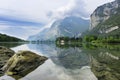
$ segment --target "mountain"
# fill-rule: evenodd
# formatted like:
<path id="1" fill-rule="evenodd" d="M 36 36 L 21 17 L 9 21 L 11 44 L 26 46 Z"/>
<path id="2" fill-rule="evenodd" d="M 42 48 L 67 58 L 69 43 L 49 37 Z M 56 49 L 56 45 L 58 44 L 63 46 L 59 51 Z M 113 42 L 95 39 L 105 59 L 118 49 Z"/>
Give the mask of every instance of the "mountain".
<path id="1" fill-rule="evenodd" d="M 119 23 L 120 19 L 120 0 L 115 0 L 114 2 L 108 3 L 98 7 L 92 14 L 91 17 L 91 21 L 90 32 L 91 34 L 104 35 L 108 35 L 106 36 L 110 35 L 114 35 L 112 36 L 117 35 L 119 35 L 120 33 L 120 21 Z"/>
<path id="2" fill-rule="evenodd" d="M 75 37 L 81 36 L 81 33 L 85 31 L 89 28 L 89 20 L 85 20 L 79 17 L 71 16 L 69 17 L 65 17 L 67 18 L 57 20 L 52 24 L 50 28 L 45 29 L 39 33 L 35 35 L 29 37 L 28 40 L 55 40 L 56 38 L 61 36 L 72 37 L 77 36 Z"/>
<path id="3" fill-rule="evenodd" d="M 24 40 L 14 37 L 6 35 L 7 34 L 1 34 L 0 32 L 0 42 L 20 42 L 24 41 Z"/>

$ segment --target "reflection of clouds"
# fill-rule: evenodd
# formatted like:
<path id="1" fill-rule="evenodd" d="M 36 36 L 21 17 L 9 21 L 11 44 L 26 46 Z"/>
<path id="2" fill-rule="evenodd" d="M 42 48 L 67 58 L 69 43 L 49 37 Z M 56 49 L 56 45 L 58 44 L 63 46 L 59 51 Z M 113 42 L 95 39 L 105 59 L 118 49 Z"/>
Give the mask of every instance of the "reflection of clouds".
<path id="1" fill-rule="evenodd" d="M 18 52 L 20 50 L 26 50 L 31 51 L 37 53 L 35 54 L 44 55 L 42 53 L 37 51 L 33 49 L 29 49 L 29 47 L 25 44 L 23 45 L 12 48 L 10 48 L 16 52 Z"/>
<path id="2" fill-rule="evenodd" d="M 16 52 L 18 52 L 20 50 L 29 50 L 29 48 L 25 45 L 20 45 L 22 46 L 18 46 L 14 48 L 10 48 Z"/>
<path id="3" fill-rule="evenodd" d="M 31 49 L 33 49 L 39 53 L 42 53 L 43 55 L 51 58 L 52 57 L 56 57 L 57 55 L 57 51 L 54 44 L 27 44 L 27 46 Z"/>
<path id="4" fill-rule="evenodd" d="M 97 80 L 93 73 L 92 73 L 90 68 L 88 67 L 82 67 L 80 70 L 79 68 L 75 69 L 77 68 L 73 69 L 68 68 L 70 69 L 63 68 L 65 67 L 54 63 L 53 61 L 49 59 L 50 60 L 47 60 L 44 64 L 40 66 L 35 70 L 19 80 Z M 50 52 L 51 55 L 54 51 L 54 55 L 56 53 L 55 57 L 56 55 L 57 57 L 57 51 L 55 50 L 59 50 L 55 48 L 54 50 L 53 47 L 55 47 L 51 45 L 51 47 L 50 47 L 47 45 L 38 45 L 35 47 L 36 46 L 30 45 L 32 46 L 31 49 L 26 45 L 22 45 L 14 48 L 11 48 L 16 51 L 21 50 L 28 50 L 32 51 L 41 55 L 49 55 L 47 52 L 49 52 Z M 38 50 L 39 48 L 44 49 L 42 52 L 47 53 L 45 54 L 41 54 L 43 53 L 34 49 L 37 47 Z M 60 62 L 59 62 L 58 58 L 54 58 L 58 60 L 54 60 L 59 63 L 62 63 Z M 78 50 L 76 51 L 81 52 L 81 50 Z M 41 48 L 40 46 L 41 46 L 43 47 Z M 75 51 L 77 49 L 76 47 Z M 47 51 L 45 52 L 43 51 L 46 50 L 44 51 Z M 65 52 L 67 52 L 66 50 Z"/>
<path id="5" fill-rule="evenodd" d="M 16 80 L 12 78 L 12 77 L 5 75 L 1 77 L 0 76 L 0 80 Z"/>
<path id="6" fill-rule="evenodd" d="M 55 45 L 39 44 L 40 45 L 33 44 L 31 45 L 29 45 L 25 46 L 25 45 L 17 47 L 18 48 L 14 48 L 14 50 L 22 49 L 23 48 L 27 50 L 32 50 L 32 51 L 37 53 L 41 55 L 45 55 L 49 57 L 53 57 L 52 56 L 54 57 L 51 59 L 54 59 L 55 62 L 53 62 L 53 60 L 50 59 L 46 61 L 43 65 L 39 66 L 36 70 L 30 73 L 23 78 L 19 79 L 22 80 L 97 80 L 93 73 L 91 71 L 89 67 L 82 67 L 81 69 L 77 68 L 78 69 L 74 68 L 76 69 L 67 69 L 63 66 L 59 64 L 62 64 L 58 58 L 57 56 L 58 56 L 63 53 L 63 55 L 64 55 L 68 54 L 71 50 L 71 52 L 70 56 L 71 54 L 76 55 L 74 54 L 72 53 L 74 52 L 76 53 L 81 52 L 81 50 L 77 48 L 73 49 L 70 48 L 70 51 L 69 49 L 65 50 L 63 49 L 59 49 L 55 48 Z M 59 53 L 59 54 L 56 53 L 60 52 Z M 79 55 L 83 55 L 81 54 L 79 54 Z M 68 53 L 66 53 L 67 51 Z M 64 54 L 65 52 L 66 54 Z M 78 54 L 76 54 L 77 56 Z"/>
<path id="7" fill-rule="evenodd" d="M 90 68 L 78 69 L 74 70 L 70 69 L 66 69 L 63 67 L 59 67 L 61 66 L 55 65 L 51 60 L 47 60 L 49 61 L 46 61 L 43 65 L 39 67 L 34 71 L 29 74 L 25 77 L 20 80 L 97 80 L 93 73 L 91 72 Z"/>
<path id="8" fill-rule="evenodd" d="M 60 65 L 68 69 L 68 68 L 71 69 L 79 69 L 84 66 L 89 66 L 90 62 L 89 56 L 85 53 L 81 52 L 83 51 L 78 48 L 71 48 L 73 47 L 66 49 L 59 49 L 58 47 L 57 51 L 56 55 L 57 53 L 57 57 L 55 58 L 51 58 L 54 63 L 60 66 Z"/>
<path id="9" fill-rule="evenodd" d="M 72 48 L 72 47 L 65 49 L 63 49 L 55 47 L 55 45 L 53 44 L 28 44 L 28 47 L 31 49 L 33 49 L 37 51 L 38 52 L 40 52 L 45 56 L 49 57 L 54 63 L 55 64 L 56 64 L 60 66 L 64 66 L 65 68 L 69 68 L 73 69 L 74 67 L 74 69 L 78 68 L 78 69 L 83 66 L 88 66 L 90 62 L 89 57 L 86 53 L 83 53 L 81 49 L 77 48 Z"/>

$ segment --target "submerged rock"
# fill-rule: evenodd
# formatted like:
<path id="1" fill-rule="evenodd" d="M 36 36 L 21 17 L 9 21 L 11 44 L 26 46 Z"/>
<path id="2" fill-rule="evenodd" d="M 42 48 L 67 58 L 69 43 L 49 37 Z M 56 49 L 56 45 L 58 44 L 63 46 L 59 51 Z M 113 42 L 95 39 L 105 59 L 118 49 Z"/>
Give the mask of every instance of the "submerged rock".
<path id="1" fill-rule="evenodd" d="M 45 62 L 46 59 L 47 61 L 47 58 L 43 56 L 38 55 L 30 51 L 19 51 L 19 52 L 13 55 L 6 64 L 3 68 L 3 69 L 7 75 L 9 75 L 15 78 L 16 79 L 22 78 L 23 77 L 29 73 L 37 68 L 37 67 Z"/>
<path id="2" fill-rule="evenodd" d="M 8 48 L 1 46 L 0 47 L 0 76 L 4 75 L 3 74 L 3 72 L 1 68 L 4 66 L 9 59 L 9 58 L 13 56 L 15 52 L 12 50 Z"/>
<path id="3" fill-rule="evenodd" d="M 120 76 L 119 78 L 120 74 L 120 70 L 119 72 L 120 68 L 119 69 L 120 62 L 119 64 L 120 61 L 115 59 L 108 56 L 107 57 L 103 59 L 103 57 L 100 57 L 100 54 L 98 54 L 99 56 L 98 57 L 96 56 L 92 57 L 91 60 L 91 69 L 98 79 L 99 80 L 120 80 Z"/>

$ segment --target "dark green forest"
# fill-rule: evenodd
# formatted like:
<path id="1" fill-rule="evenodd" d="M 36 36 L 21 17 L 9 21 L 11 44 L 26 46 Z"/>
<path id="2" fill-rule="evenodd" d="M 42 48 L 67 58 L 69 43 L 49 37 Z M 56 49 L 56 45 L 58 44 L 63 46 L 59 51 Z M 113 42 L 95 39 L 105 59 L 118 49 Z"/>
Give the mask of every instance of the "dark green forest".
<path id="1" fill-rule="evenodd" d="M 24 40 L 14 37 L 6 35 L 7 34 L 1 34 L 0 32 L 0 42 L 23 42 Z"/>

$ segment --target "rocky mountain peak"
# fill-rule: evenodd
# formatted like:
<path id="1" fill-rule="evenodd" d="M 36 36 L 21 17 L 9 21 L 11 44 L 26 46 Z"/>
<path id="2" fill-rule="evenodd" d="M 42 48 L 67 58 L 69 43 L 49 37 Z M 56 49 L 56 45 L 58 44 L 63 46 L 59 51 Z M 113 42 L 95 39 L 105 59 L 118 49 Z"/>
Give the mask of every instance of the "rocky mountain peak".
<path id="1" fill-rule="evenodd" d="M 98 25 L 98 24 L 103 22 L 108 19 L 113 15 L 118 13 L 118 11 L 120 4 L 120 0 L 116 0 L 116 1 L 111 2 L 98 7 L 91 15 L 91 25 L 90 29 L 92 29 Z"/>
<path id="2" fill-rule="evenodd" d="M 52 23 L 51 27 L 47 30 L 46 29 L 37 34 L 33 36 L 30 36 L 28 40 L 32 41 L 36 40 L 41 41 L 52 40 L 53 41 L 58 37 L 62 36 L 63 38 L 63 36 L 68 37 L 75 37 L 73 36 L 77 37 L 81 36 L 81 33 L 85 31 L 89 28 L 89 20 L 82 19 L 81 17 L 71 16 L 67 17 L 63 18 L 65 19 L 56 20 L 56 21 Z"/>

